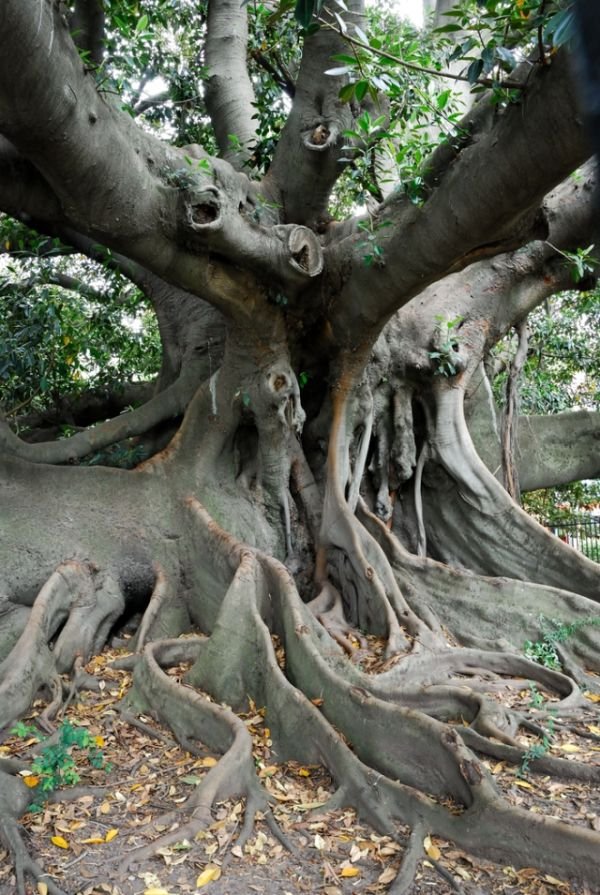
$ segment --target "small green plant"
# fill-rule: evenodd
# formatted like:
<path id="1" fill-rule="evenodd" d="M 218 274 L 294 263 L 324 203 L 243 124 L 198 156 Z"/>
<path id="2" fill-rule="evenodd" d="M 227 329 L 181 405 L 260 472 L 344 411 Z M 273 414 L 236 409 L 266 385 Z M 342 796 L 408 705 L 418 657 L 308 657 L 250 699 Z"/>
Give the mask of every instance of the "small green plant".
<path id="1" fill-rule="evenodd" d="M 529 683 L 531 694 L 529 705 L 532 708 L 539 708 L 543 707 L 545 701 L 543 695 L 539 691 L 536 686 L 535 682 L 531 681 Z"/>
<path id="2" fill-rule="evenodd" d="M 436 315 L 436 325 L 434 341 L 435 350 L 429 352 L 429 357 L 434 363 L 434 374 L 448 377 L 455 376 L 458 371 L 457 362 L 457 354 L 460 347 L 460 341 L 457 334 L 457 329 L 464 318 L 460 316 L 447 320 L 443 315 Z"/>
<path id="3" fill-rule="evenodd" d="M 21 739 L 25 739 L 31 737 L 39 738 L 39 731 L 34 725 L 28 725 L 21 721 L 19 721 L 9 732 Z"/>
<path id="4" fill-rule="evenodd" d="M 165 183 L 180 190 L 188 190 L 197 184 L 197 176 L 200 174 L 212 174 L 213 170 L 211 162 L 207 159 L 200 159 L 194 158 L 188 155 L 183 155 L 187 168 L 182 167 L 177 169 L 173 169 L 165 165 L 161 170 L 161 174 Z"/>
<path id="5" fill-rule="evenodd" d="M 550 711 L 549 716 L 546 721 L 546 725 L 540 741 L 530 745 L 522 757 L 520 766 L 517 772 L 517 777 L 522 778 L 526 776 L 530 770 L 530 766 L 533 761 L 538 760 L 547 754 L 552 744 L 552 740 L 554 735 L 554 727 L 555 721 L 554 712 Z"/>
<path id="6" fill-rule="evenodd" d="M 585 248 L 579 248 L 574 252 L 560 250 L 549 243 L 547 243 L 565 259 L 565 263 L 569 270 L 572 279 L 575 284 L 581 283 L 585 278 L 594 274 L 599 264 L 598 259 L 591 254 L 595 247 L 593 244 Z"/>
<path id="7" fill-rule="evenodd" d="M 544 667 L 556 670 L 561 670 L 561 663 L 557 652 L 556 645 L 564 642 L 568 639 L 577 631 L 583 627 L 600 625 L 600 616 L 595 616 L 578 620 L 571 623 L 566 623 L 556 619 L 548 619 L 542 614 L 539 619 L 542 630 L 542 637 L 535 641 L 527 640 L 524 645 L 524 651 L 526 656 Z"/>
<path id="8" fill-rule="evenodd" d="M 30 805 L 30 811 L 37 812 L 42 810 L 44 800 L 51 793 L 63 786 L 72 786 L 79 782 L 80 776 L 75 757 L 74 750 L 79 750 L 85 753 L 85 758 L 92 767 L 109 771 L 111 766 L 106 763 L 101 747 L 103 743 L 102 738 L 92 736 L 86 728 L 73 726 L 70 721 L 64 720 L 58 729 L 56 742 L 45 746 L 32 762 L 30 779 L 39 778 L 33 784 L 38 790 L 38 796 Z M 36 728 L 19 721 L 11 730 L 11 733 L 20 738 L 37 737 L 43 740 Z"/>
<path id="9" fill-rule="evenodd" d="M 370 216 L 367 220 L 363 220 L 358 223 L 358 229 L 364 234 L 364 238 L 358 244 L 359 248 L 365 249 L 363 256 L 363 263 L 366 267 L 370 267 L 374 265 L 382 267 L 385 265 L 384 254 L 384 250 L 378 239 L 379 232 L 391 225 L 391 221 L 383 221 L 376 224 Z"/>
<path id="10" fill-rule="evenodd" d="M 526 641 L 524 645 L 524 650 L 526 657 L 549 669 L 560 670 L 561 664 L 553 641 L 548 639 L 545 634 L 542 638 L 536 641 Z"/>

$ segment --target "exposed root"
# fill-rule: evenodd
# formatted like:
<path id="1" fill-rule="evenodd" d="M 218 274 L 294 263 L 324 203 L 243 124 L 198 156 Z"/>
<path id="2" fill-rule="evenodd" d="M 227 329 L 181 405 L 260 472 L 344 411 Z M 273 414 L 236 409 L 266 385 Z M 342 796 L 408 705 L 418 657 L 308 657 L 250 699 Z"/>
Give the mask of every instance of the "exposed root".
<path id="1" fill-rule="evenodd" d="M 244 823 L 236 841 L 241 848 L 251 834 L 257 811 L 264 812 L 279 839 L 287 845 L 287 841 L 271 817 L 267 794 L 256 777 L 251 738 L 245 726 L 230 709 L 213 703 L 191 688 L 183 687 L 162 671 L 158 659 L 165 660 L 165 651 L 170 649 L 179 659 L 196 660 L 205 643 L 202 639 L 147 644 L 135 670 L 135 698 L 147 702 L 147 710 L 171 728 L 179 741 L 188 744 L 193 737 L 218 753 L 224 753 L 216 766 L 211 769 L 181 810 L 160 818 L 156 823 L 163 826 L 170 823 L 176 826 L 148 846 L 131 853 L 118 870 L 123 873 L 132 862 L 142 860 L 155 853 L 156 849 L 186 839 L 191 839 L 213 822 L 212 809 L 215 802 L 234 796 L 246 797 L 246 811 Z"/>
<path id="2" fill-rule="evenodd" d="M 425 853 L 423 844 L 425 835 L 425 831 L 424 827 L 421 823 L 417 823 L 412 830 L 403 857 L 400 870 L 389 891 L 389 895 L 408 895 L 412 887 L 418 866 Z"/>
<path id="3" fill-rule="evenodd" d="M 48 685 L 52 695 L 52 698 L 50 702 L 40 715 L 38 719 L 38 723 L 42 730 L 49 734 L 53 733 L 54 727 L 52 722 L 63 706 L 63 690 L 61 677 L 54 673 Z"/>
<path id="4" fill-rule="evenodd" d="M 51 642 L 81 596 L 87 597 L 93 589 L 91 571 L 78 562 L 67 562 L 58 567 L 41 589 L 32 607 L 26 627 L 12 651 L 0 667 L 0 726 L 4 726 L 23 715 L 30 706 L 40 687 L 48 685 L 52 688 L 54 697 L 44 722 L 49 723 L 51 718 L 59 710 L 62 699 L 62 690 L 57 682 L 56 655 L 50 648 Z"/>
<path id="5" fill-rule="evenodd" d="M 549 870 L 593 880 L 600 870 L 600 838 L 594 832 L 528 813 L 504 802 L 487 770 L 459 735 L 460 731 L 432 718 L 422 710 L 404 707 L 406 689 L 397 689 L 394 703 L 386 702 L 368 690 L 368 678 L 346 660 L 299 599 L 288 573 L 273 559 L 236 543 L 218 528 L 198 502 L 188 502 L 200 526 L 200 535 L 208 549 L 224 548 L 233 581 L 224 598 L 217 623 L 187 677 L 217 698 L 231 692 L 230 680 L 224 687 L 224 657 L 243 652 L 235 643 L 241 637 L 245 654 L 257 656 L 257 662 L 237 669 L 241 677 L 236 690 L 241 705 L 247 693 L 266 708 L 268 722 L 281 754 L 313 761 L 315 753 L 342 785 L 334 801 L 349 800 L 374 827 L 394 836 L 397 821 L 417 826 L 456 842 L 460 847 L 493 860 L 529 865 L 541 864 Z M 278 667 L 266 620 L 280 632 L 285 646 L 286 674 Z M 514 761 L 521 761 L 523 749 L 497 743 Z M 449 797 L 457 809 L 452 813 L 439 800 Z M 559 760 L 549 759 L 552 770 L 562 770 Z M 473 731 L 478 746 L 489 738 Z M 341 730 L 352 744 L 351 752 L 337 731 Z M 597 779 L 598 769 L 590 769 L 587 778 Z M 320 712 L 309 702 L 318 697 Z M 482 653 L 470 655 L 480 663 Z"/>
<path id="6" fill-rule="evenodd" d="M 75 658 L 71 682 L 68 694 L 63 703 L 60 712 L 63 716 L 77 693 L 84 689 L 89 689 L 99 690 L 99 683 L 96 678 L 86 672 L 83 666 L 83 660 L 81 656 Z"/>
<path id="7" fill-rule="evenodd" d="M 409 553 L 378 519 L 362 503 L 359 507 L 359 518 L 383 550 L 412 609 L 420 614 L 433 610 L 446 629 L 460 642 L 482 644 L 503 652 L 511 648 L 516 656 L 521 654 L 526 640 L 537 641 L 541 633 L 539 616 L 569 620 L 598 616 L 598 606 L 594 601 L 574 593 L 515 579 L 484 577 L 465 570 L 450 567 L 430 559 L 417 557 Z M 568 640 L 569 652 L 592 670 L 600 670 L 600 634 L 597 628 L 583 625 Z M 531 663 L 537 672 L 524 672 L 530 680 L 548 680 L 550 688 L 565 693 L 565 683 L 558 689 L 556 679 L 546 679 L 546 673 L 552 670 Z M 578 673 L 587 689 L 594 689 L 593 679 L 579 668 Z M 502 642 L 498 641 L 498 630 L 502 631 Z M 571 692 L 574 680 L 566 684 Z"/>

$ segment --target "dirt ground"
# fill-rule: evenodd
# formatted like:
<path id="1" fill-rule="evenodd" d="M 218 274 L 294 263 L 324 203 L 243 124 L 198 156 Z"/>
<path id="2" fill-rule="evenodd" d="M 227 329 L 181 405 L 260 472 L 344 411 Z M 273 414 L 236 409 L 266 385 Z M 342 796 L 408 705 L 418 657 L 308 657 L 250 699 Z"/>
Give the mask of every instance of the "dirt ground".
<path id="1" fill-rule="evenodd" d="M 390 891 L 401 861 L 409 830 L 399 830 L 396 839 L 379 835 L 361 823 L 351 809 L 318 812 L 335 788 L 324 768 L 276 761 L 264 713 L 254 704 L 243 718 L 254 740 L 257 774 L 273 798 L 275 818 L 295 851 L 290 854 L 260 819 L 243 850 L 235 844 L 245 813 L 241 800 L 216 805 L 212 825 L 192 838 L 158 847 L 158 853 L 140 858 L 136 851 L 172 829 L 180 820 L 165 814 L 178 810 L 219 757 L 208 753 L 188 754 L 149 718 L 124 714 L 118 707 L 129 686 L 132 675 L 109 667 L 114 654 L 107 651 L 86 667 L 101 683 L 101 690 L 78 692 L 59 723 L 86 730 L 91 747 L 69 749 L 79 781 L 71 788 L 60 787 L 55 794 L 68 800 L 43 802 L 24 818 L 24 836 L 33 856 L 69 895 L 185 895 L 205 892 L 209 895 L 296 895 L 302 893 L 381 895 Z M 540 868 L 502 867 L 464 854 L 449 842 L 428 836 L 411 895 L 598 895 L 600 888 L 554 877 Z M 578 783 L 558 781 L 490 760 L 489 767 L 499 787 L 515 804 L 600 830 L 600 792 Z M 557 726 L 550 750 L 558 756 L 593 762 L 600 760 L 600 733 L 597 708 L 591 700 L 589 710 L 565 727 Z M 39 749 L 39 736 L 22 727 L 18 734 L 7 732 L 0 746 L 0 753 L 30 762 L 32 749 Z M 0 849 L 0 895 L 14 895 L 17 886 L 8 854 Z M 29 786 L 41 787 L 41 774 L 26 777 Z M 44 882 L 29 887 L 32 894 L 45 895 Z M 38 703 L 26 723 L 31 725 L 45 704 Z M 521 699 L 531 698 L 526 681 Z"/>

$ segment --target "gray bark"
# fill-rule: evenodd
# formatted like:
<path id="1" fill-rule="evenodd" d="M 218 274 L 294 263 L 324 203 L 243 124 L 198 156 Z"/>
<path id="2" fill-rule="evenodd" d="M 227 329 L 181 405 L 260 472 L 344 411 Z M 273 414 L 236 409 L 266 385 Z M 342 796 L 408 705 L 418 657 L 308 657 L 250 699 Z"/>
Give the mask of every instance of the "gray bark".
<path id="1" fill-rule="evenodd" d="M 207 34 L 205 52 L 209 75 L 206 87 L 206 101 L 222 156 L 239 170 L 251 157 L 252 147 L 256 137 L 256 122 L 253 118 L 255 97 L 247 66 L 247 49 L 248 37 L 247 6 L 232 0 L 210 0 L 208 7 Z"/>

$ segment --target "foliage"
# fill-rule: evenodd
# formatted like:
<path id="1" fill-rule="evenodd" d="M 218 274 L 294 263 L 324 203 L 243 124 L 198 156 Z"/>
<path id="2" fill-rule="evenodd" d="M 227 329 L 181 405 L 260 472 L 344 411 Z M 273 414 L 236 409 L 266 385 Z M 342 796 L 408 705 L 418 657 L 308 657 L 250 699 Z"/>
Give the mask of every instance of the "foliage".
<path id="1" fill-rule="evenodd" d="M 38 797 L 30 806 L 30 811 L 40 811 L 44 800 L 53 792 L 62 787 L 75 785 L 81 779 L 77 767 L 76 756 L 85 760 L 94 768 L 109 771 L 111 767 L 105 762 L 102 750 L 103 742 L 102 737 L 93 737 L 86 728 L 74 726 L 70 721 L 64 720 L 58 729 L 55 737 L 56 741 L 45 746 L 39 753 L 31 765 L 31 774 L 26 780 L 27 785 L 38 789 Z M 39 735 L 36 727 L 19 722 L 12 728 L 11 733 L 21 738 L 27 738 Z"/>
<path id="2" fill-rule="evenodd" d="M 596 410 L 600 408 L 600 291 L 596 287 L 590 291 L 564 293 L 553 297 L 528 317 L 529 340 L 527 360 L 523 369 L 520 396 L 522 412 L 542 414 L 577 409 Z M 512 337 L 508 337 L 494 348 L 494 354 L 502 366 L 506 367 L 505 356 L 513 352 Z M 498 404 L 502 406 L 507 372 L 504 368 L 494 380 L 494 391 Z"/>
<path id="3" fill-rule="evenodd" d="M 535 48 L 538 62 L 545 63 L 547 53 L 570 40 L 573 35 L 573 20 L 571 8 L 562 9 L 566 3 L 541 0 L 463 0 L 444 14 L 450 20 L 438 28 L 438 33 L 453 34 L 458 38 L 448 60 L 465 62 L 465 72 L 470 84 L 475 85 L 484 77 L 492 88 L 492 102 L 501 104 L 518 98 L 518 93 L 502 86 L 519 63 Z M 482 90 L 477 85 L 475 91 Z"/>
<path id="4" fill-rule="evenodd" d="M 356 26 L 352 34 L 344 26 L 344 36 L 348 43 L 348 50 L 332 57 L 333 67 L 327 72 L 331 76 L 343 77 L 346 82 L 340 89 L 340 100 L 362 108 L 354 129 L 345 133 L 350 143 L 346 150 L 348 164 L 336 187 L 334 210 L 335 215 L 347 214 L 354 203 L 363 204 L 370 195 L 380 200 L 394 184 L 394 190 L 404 193 L 417 204 L 425 199 L 424 162 L 439 142 L 452 142 L 461 137 L 458 124 L 464 109 L 460 93 L 444 82 L 431 77 L 430 73 L 442 69 L 449 42 L 446 38 L 420 32 L 409 23 L 400 21 L 383 3 L 368 10 L 368 35 Z"/>
<path id="5" fill-rule="evenodd" d="M 574 284 L 580 283 L 587 277 L 595 273 L 598 264 L 598 260 L 592 253 L 596 247 L 592 244 L 586 248 L 579 248 L 574 252 L 560 251 L 560 254 L 564 256 L 571 273 Z"/>
<path id="6" fill-rule="evenodd" d="M 553 488 L 529 492 L 523 495 L 523 506 L 526 511 L 545 524 L 559 523 L 563 521 L 569 521 L 591 509 L 600 505 L 600 481 L 584 481 L 571 483 Z"/>
<path id="7" fill-rule="evenodd" d="M 23 228 L 7 217 L 0 220 L 3 243 L 16 249 L 0 270 L 0 402 L 9 415 L 22 410 L 47 408 L 64 393 L 74 394 L 96 387 L 110 387 L 127 380 L 152 378 L 159 366 L 159 340 L 155 318 L 140 292 L 119 273 L 75 254 L 63 254 L 64 249 L 56 242 L 47 249 L 47 240 Z M 63 275 L 74 281 L 74 288 L 67 289 L 57 284 Z"/>

